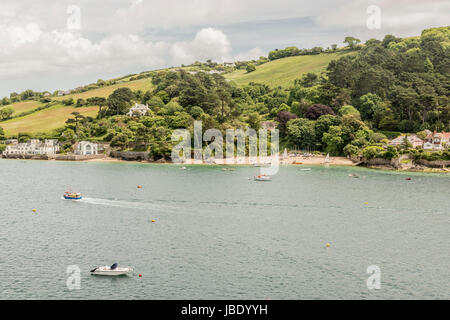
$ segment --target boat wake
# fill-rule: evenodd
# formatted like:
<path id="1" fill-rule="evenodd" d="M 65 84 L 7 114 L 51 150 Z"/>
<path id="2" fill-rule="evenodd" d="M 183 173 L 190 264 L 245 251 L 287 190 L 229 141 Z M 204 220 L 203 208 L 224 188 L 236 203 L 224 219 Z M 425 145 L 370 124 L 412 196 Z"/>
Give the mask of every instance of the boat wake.
<path id="1" fill-rule="evenodd" d="M 84 198 L 78 202 L 94 205 L 99 205 L 103 206 L 116 207 L 132 209 L 149 210 L 162 210 L 166 211 L 177 210 L 177 207 L 160 204 L 152 202 L 130 201 L 114 199 L 90 198 Z"/>

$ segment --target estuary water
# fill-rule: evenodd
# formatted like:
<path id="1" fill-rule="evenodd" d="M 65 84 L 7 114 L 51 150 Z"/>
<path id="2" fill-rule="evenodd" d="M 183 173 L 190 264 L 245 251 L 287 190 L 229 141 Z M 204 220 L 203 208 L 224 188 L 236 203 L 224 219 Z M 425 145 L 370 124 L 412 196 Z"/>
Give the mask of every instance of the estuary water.
<path id="1" fill-rule="evenodd" d="M 302 166 L 283 166 L 271 182 L 259 182 L 252 180 L 259 168 L 235 166 L 233 171 L 222 171 L 221 166 L 186 166 L 186 171 L 175 165 L 113 163 L 0 160 L 0 299 L 436 299 L 450 299 L 450 174 L 405 173 L 371 170 L 360 168 L 311 166 L 311 171 L 301 171 Z M 98 265 L 110 265 L 116 262 L 121 266 L 134 266 L 134 275 L 115 278 L 91 276 L 89 270 Z M 80 269 L 80 289 L 69 290 L 67 267 L 74 265 Z M 367 285 L 369 265 L 379 267 L 380 289 L 369 289 Z M 66 191 L 83 192 L 84 199 L 78 202 L 63 200 L 61 195 Z M 358 173 L 359 179 L 348 177 L 352 173 Z"/>

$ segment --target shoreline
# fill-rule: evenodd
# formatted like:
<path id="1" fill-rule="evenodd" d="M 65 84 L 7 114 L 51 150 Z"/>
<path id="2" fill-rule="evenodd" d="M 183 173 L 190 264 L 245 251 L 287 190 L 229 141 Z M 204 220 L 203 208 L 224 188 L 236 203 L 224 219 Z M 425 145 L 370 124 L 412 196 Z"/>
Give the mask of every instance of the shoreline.
<path id="1" fill-rule="evenodd" d="M 311 166 L 326 165 L 348 167 L 359 167 L 369 169 L 386 171 L 401 172 L 444 173 L 450 173 L 450 168 L 434 168 L 422 166 L 418 168 L 407 168 L 401 169 L 383 165 L 360 165 L 345 157 L 330 157 L 327 165 L 324 161 L 326 156 L 318 156 L 306 157 L 298 156 L 280 160 L 278 165 L 285 166 L 304 166 L 313 165 Z M 227 159 L 213 163 L 197 160 L 192 160 L 181 163 L 175 163 L 168 161 L 129 160 L 125 160 L 106 156 L 107 157 L 75 160 L 40 159 L 32 158 L 28 159 L 18 158 L 0 158 L 0 160 L 33 160 L 62 162 L 107 163 L 120 163 L 143 164 L 164 164 L 181 166 L 188 165 L 204 165 L 227 166 L 254 166 L 255 161 L 246 157 L 243 159 L 238 159 L 234 158 L 234 162 L 227 161 Z M 254 167 L 269 167 L 271 158 L 267 156 L 264 161 L 258 162 L 258 166 Z"/>

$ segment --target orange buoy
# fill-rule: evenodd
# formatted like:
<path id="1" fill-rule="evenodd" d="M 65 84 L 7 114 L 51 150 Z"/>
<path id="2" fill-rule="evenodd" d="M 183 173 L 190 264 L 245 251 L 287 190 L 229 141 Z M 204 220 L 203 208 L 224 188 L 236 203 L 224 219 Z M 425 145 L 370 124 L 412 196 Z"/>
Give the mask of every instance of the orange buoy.
<path id="1" fill-rule="evenodd" d="M 140 189 L 143 187 L 140 185 L 138 185 L 137 188 Z"/>

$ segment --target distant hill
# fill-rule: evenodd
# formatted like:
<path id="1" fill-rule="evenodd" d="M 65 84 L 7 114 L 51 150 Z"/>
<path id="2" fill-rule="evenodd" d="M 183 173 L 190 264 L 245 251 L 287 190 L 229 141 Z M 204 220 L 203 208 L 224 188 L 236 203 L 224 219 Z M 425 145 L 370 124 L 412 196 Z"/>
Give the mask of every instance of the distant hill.
<path id="1" fill-rule="evenodd" d="M 225 74 L 225 78 L 234 82 L 239 85 L 245 85 L 251 82 L 263 83 L 271 87 L 276 87 L 278 86 L 287 87 L 293 83 L 295 79 L 301 78 L 302 75 L 306 73 L 319 73 L 325 70 L 330 62 L 350 53 L 347 51 L 341 51 L 343 52 L 331 53 L 325 53 L 317 55 L 306 55 L 283 58 L 268 62 L 256 67 L 256 71 L 248 73 L 245 69 L 237 70 L 229 74 Z"/>
<path id="2" fill-rule="evenodd" d="M 74 106 L 66 106 L 59 102 L 63 100 L 73 98 L 75 102 L 80 98 L 85 99 L 92 97 L 107 97 L 116 89 L 122 87 L 127 87 L 134 91 L 139 90 L 145 91 L 152 89 L 151 79 L 146 78 L 127 82 L 120 83 L 95 89 L 80 93 L 76 93 L 52 98 L 57 103 L 49 108 L 38 111 L 27 115 L 23 117 L 15 118 L 0 123 L 0 125 L 5 131 L 7 135 L 15 135 L 19 133 L 29 133 L 48 132 L 54 129 L 64 126 L 66 120 L 70 117 L 72 112 L 78 112 L 85 116 L 96 117 L 98 110 L 98 106 L 92 106 L 77 108 Z M 43 103 L 35 101 L 22 101 L 7 106 L 14 110 L 13 116 L 17 115 L 23 112 L 31 111 L 44 105 Z"/>

